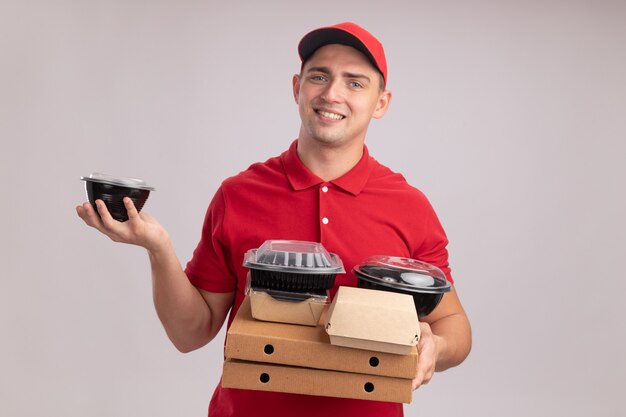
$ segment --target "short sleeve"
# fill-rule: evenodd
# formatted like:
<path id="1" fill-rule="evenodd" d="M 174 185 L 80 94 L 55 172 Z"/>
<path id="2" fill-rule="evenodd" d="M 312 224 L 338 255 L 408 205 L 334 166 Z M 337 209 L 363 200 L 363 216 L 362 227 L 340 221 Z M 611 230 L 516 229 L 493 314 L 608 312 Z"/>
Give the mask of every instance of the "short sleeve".
<path id="1" fill-rule="evenodd" d="M 220 187 L 213 198 L 208 208 L 204 221 L 200 241 L 194 251 L 191 260 L 186 264 L 185 272 L 191 283 L 195 286 L 206 291 L 220 293 L 236 291 L 237 279 L 230 261 L 229 248 L 224 244 L 223 233 L 223 226 L 226 213 L 226 206 L 222 188 Z"/>
<path id="2" fill-rule="evenodd" d="M 454 283 L 449 264 L 447 246 L 449 242 L 446 234 L 433 208 L 429 202 L 428 207 L 429 210 L 425 212 L 425 232 L 422 241 L 413 257 L 422 261 L 438 267 L 445 274 L 448 281 L 452 284 Z"/>

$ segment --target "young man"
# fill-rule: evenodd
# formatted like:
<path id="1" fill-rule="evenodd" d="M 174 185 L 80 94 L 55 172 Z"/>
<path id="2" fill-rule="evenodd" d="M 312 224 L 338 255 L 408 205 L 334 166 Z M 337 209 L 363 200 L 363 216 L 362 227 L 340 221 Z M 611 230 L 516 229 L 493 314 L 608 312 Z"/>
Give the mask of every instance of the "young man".
<path id="1" fill-rule="evenodd" d="M 313 30 L 304 36 L 298 48 L 302 63 L 301 72 L 293 77 L 293 91 L 302 122 L 298 137 L 282 155 L 253 165 L 243 172 L 224 181 L 215 195 L 207 211 L 201 239 L 184 271 L 173 250 L 167 232 L 147 213 L 138 214 L 129 198 L 125 202 L 130 218 L 125 224 L 113 220 L 101 200 L 97 202 L 99 216 L 87 202 L 77 208 L 78 215 L 88 224 L 116 241 L 139 245 L 148 249 L 152 270 L 155 307 L 170 339 L 180 351 L 187 352 L 201 347 L 213 339 L 230 313 L 229 325 L 244 298 L 247 271 L 242 265 L 244 253 L 270 239 L 290 239 L 321 242 L 329 251 L 339 255 L 348 273 L 337 277 L 336 286 L 356 286 L 356 279 L 351 273 L 353 266 L 371 255 L 381 254 L 414 258 L 436 265 L 444 271 L 451 282 L 445 234 L 430 204 L 421 192 L 407 184 L 403 177 L 383 166 L 370 156 L 364 142 L 370 119 L 383 117 L 390 104 L 391 92 L 386 90 L 387 68 L 383 47 L 371 34 L 352 22 Z M 209 408 L 209 416 L 385 416 L 402 416 L 402 404 L 230 389 L 217 386 Z M 434 372 L 458 365 L 468 355 L 471 345 L 470 325 L 454 289 L 445 295 L 437 308 L 421 322 L 422 337 L 418 346 L 420 358 L 413 389 L 430 381 Z"/>

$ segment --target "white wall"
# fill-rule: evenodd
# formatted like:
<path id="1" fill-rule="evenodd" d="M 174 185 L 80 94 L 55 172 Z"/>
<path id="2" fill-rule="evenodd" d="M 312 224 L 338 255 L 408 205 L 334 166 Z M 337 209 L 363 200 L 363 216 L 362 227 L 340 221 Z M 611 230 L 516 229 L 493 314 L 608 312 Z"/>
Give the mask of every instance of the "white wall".
<path id="1" fill-rule="evenodd" d="M 471 357 L 460 367 L 438 375 L 416 393 L 406 415 L 470 416 L 617 416 L 626 372 L 622 260 L 626 249 L 624 141 L 626 137 L 626 3 L 619 1 L 327 1 L 309 2 L 117 1 L 1 1 L 0 6 L 0 216 L 2 273 L 0 283 L 0 416 L 203 416 L 220 373 L 223 336 L 204 349 L 182 356 L 170 345 L 153 310 L 148 260 L 142 249 L 112 243 L 83 225 L 73 210 L 85 197 L 80 177 L 93 171 L 144 178 L 158 188 L 145 207 L 167 227 L 184 264 L 198 241 L 204 210 L 222 179 L 284 150 L 297 133 L 299 122 L 291 94 L 291 76 L 300 69 L 295 47 L 302 33 L 318 26 L 352 19 L 373 31 L 385 44 L 390 68 L 389 87 L 395 94 L 389 114 L 372 125 L 367 142 L 373 155 L 427 193 L 447 229 L 456 285 L 472 322 L 475 340 Z"/>

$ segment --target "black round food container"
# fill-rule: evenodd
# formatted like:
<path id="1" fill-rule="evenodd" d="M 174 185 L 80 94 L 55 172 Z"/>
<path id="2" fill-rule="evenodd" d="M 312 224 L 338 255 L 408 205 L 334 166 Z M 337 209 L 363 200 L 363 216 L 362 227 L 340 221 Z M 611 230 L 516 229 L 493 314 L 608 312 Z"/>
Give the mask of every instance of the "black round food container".
<path id="1" fill-rule="evenodd" d="M 331 289 L 334 285 L 336 274 L 345 272 L 342 262 L 337 255 L 328 252 L 321 243 L 291 240 L 267 240 L 257 249 L 251 249 L 245 254 L 243 266 L 250 269 L 251 286 L 285 291 L 304 292 Z"/>
<path id="2" fill-rule="evenodd" d="M 418 315 L 421 318 L 432 312 L 442 299 L 443 294 L 451 290 L 451 286 L 444 274 L 440 269 L 432 265 L 414 259 L 390 256 L 373 256 L 354 267 L 353 271 L 358 279 L 358 287 L 363 288 L 402 293 L 407 294 L 413 297 Z"/>
<path id="3" fill-rule="evenodd" d="M 85 187 L 88 200 L 97 212 L 95 201 L 101 198 L 114 219 L 123 222 L 128 221 L 128 215 L 123 202 L 123 197 L 130 197 L 138 211 L 141 211 L 150 193 L 154 188 L 146 185 L 145 181 L 137 179 L 120 177 L 113 177 L 105 174 L 93 173 L 86 177 L 81 177 L 81 180 L 85 181 Z"/>

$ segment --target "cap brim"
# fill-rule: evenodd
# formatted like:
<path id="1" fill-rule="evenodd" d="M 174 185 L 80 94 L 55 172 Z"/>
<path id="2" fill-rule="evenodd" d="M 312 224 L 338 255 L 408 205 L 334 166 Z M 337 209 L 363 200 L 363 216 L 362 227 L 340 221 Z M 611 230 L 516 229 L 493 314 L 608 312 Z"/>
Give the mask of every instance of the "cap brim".
<path id="1" fill-rule="evenodd" d="M 340 44 L 352 47 L 358 50 L 366 56 L 377 70 L 382 73 L 373 56 L 365 45 L 355 36 L 343 30 L 335 28 L 322 28 L 309 33 L 301 41 L 298 47 L 298 52 L 303 63 L 309 59 L 314 53 L 318 49 L 323 46 L 330 44 Z"/>

